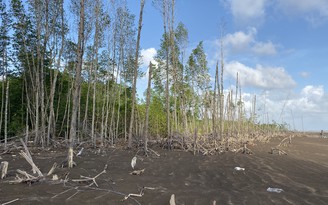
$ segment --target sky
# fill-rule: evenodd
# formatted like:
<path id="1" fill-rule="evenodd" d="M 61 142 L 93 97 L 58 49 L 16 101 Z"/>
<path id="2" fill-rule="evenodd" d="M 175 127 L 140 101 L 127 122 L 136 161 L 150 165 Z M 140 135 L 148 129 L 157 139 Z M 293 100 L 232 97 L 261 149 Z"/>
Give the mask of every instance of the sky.
<path id="1" fill-rule="evenodd" d="M 278 123 L 288 123 L 291 129 L 302 131 L 311 131 L 328 130 L 328 55 L 328 0 L 322 0 L 190 0 L 176 0 L 175 17 L 176 26 L 178 22 L 184 23 L 189 33 L 189 41 L 187 51 L 194 49 L 199 42 L 203 40 L 211 76 L 214 77 L 215 64 L 219 60 L 220 42 L 220 25 L 224 25 L 223 35 L 225 72 L 224 77 L 224 86 L 227 90 L 234 86 L 238 72 L 240 80 L 246 112 L 250 112 L 251 100 L 256 94 L 258 121 L 265 123 L 274 121 Z M 160 45 L 160 40 L 163 33 L 163 22 L 160 13 L 152 4 L 151 0 L 146 0 L 143 19 L 143 25 L 141 33 L 141 53 L 143 57 L 141 69 L 146 72 L 149 61 L 153 60 Z M 130 11 L 136 15 L 136 26 L 139 17 L 140 1 L 136 0 L 127 0 Z M 138 81 L 138 96 L 142 96 L 148 80 L 144 77 Z"/>

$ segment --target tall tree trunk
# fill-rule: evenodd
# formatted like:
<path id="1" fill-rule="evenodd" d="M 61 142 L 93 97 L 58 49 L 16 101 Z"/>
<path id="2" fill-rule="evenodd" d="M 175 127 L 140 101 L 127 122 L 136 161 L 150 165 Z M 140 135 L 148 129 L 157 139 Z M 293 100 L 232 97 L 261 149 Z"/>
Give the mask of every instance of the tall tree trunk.
<path id="1" fill-rule="evenodd" d="M 54 70 L 54 74 L 53 79 L 51 83 L 50 96 L 49 109 L 50 109 L 48 118 L 48 122 L 47 141 L 47 145 L 51 144 L 50 143 L 50 138 L 54 138 L 55 137 L 56 127 L 56 121 L 54 105 L 54 98 L 56 89 L 57 79 L 60 67 L 61 62 L 61 58 L 64 50 L 65 36 L 64 19 L 64 15 L 63 0 L 59 0 L 60 8 L 61 28 L 61 40 L 59 52 L 57 59 L 56 65 L 56 69 Z"/>
<path id="2" fill-rule="evenodd" d="M 212 119 L 212 125 L 213 135 L 216 140 L 217 136 L 217 131 L 216 118 L 217 116 L 216 113 L 217 115 L 216 108 L 217 110 L 216 101 L 217 95 L 216 97 L 217 92 L 215 91 L 217 91 L 217 87 L 219 75 L 219 71 L 217 70 L 219 70 L 218 61 L 216 65 L 215 79 L 214 90 L 213 98 L 213 102 Z"/>
<path id="3" fill-rule="evenodd" d="M 73 167 L 73 144 L 76 137 L 77 125 L 76 126 L 77 120 L 77 116 L 79 108 L 79 104 L 81 81 L 81 75 L 83 59 L 84 39 L 84 0 L 80 0 L 80 12 L 79 31 L 78 38 L 77 53 L 77 57 L 76 72 L 74 86 L 73 91 L 73 95 L 72 110 L 70 128 L 69 143 L 70 143 L 69 147 L 68 156 L 68 167 L 71 168 Z"/>
<path id="4" fill-rule="evenodd" d="M 151 96 L 151 86 L 152 72 L 153 66 L 151 62 L 150 62 L 149 66 L 148 81 L 147 91 L 146 104 L 145 123 L 144 132 L 144 150 L 146 155 L 147 155 L 148 149 L 148 133 L 149 115 L 150 100 Z"/>
<path id="5" fill-rule="evenodd" d="M 131 114 L 129 131 L 128 136 L 128 148 L 131 148 L 132 146 L 132 136 L 134 117 L 136 100 L 136 87 L 138 75 L 138 70 L 139 64 L 138 66 L 139 54 L 140 37 L 141 35 L 142 23 L 143 7 L 144 9 L 145 0 L 140 0 L 140 10 L 138 27 L 138 31 L 137 40 L 135 57 L 134 72 L 133 80 L 132 95 L 132 107 Z"/>
<path id="6" fill-rule="evenodd" d="M 91 136 L 94 146 L 96 145 L 95 128 L 96 108 L 96 92 L 97 78 L 98 58 L 99 43 L 100 23 L 100 19 L 99 21 L 100 15 L 100 0 L 97 0 L 96 3 L 95 13 L 96 17 L 94 41 L 93 56 L 94 59 L 93 60 L 94 71 L 93 76 L 93 99 L 92 118 Z"/>

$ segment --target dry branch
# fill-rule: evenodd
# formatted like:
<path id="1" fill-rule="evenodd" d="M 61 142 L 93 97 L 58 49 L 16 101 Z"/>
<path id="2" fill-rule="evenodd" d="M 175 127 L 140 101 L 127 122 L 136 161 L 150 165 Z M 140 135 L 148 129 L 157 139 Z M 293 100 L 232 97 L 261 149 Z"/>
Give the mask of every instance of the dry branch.
<path id="1" fill-rule="evenodd" d="M 31 165 L 33 170 L 37 173 L 39 177 L 43 177 L 43 174 L 42 173 L 36 165 L 35 165 L 31 156 L 23 151 L 22 152 L 21 150 L 20 155 L 24 157 L 29 164 Z"/>
<path id="2" fill-rule="evenodd" d="M 80 175 L 82 176 L 80 177 L 84 179 L 72 179 L 73 182 L 85 182 L 92 181 L 92 183 L 88 186 L 92 186 L 94 183 L 98 188 L 98 185 L 96 181 L 96 178 L 105 173 L 106 173 L 107 165 L 105 165 L 104 170 L 95 176 L 93 177 L 88 177 Z"/>
<path id="3" fill-rule="evenodd" d="M 140 191 L 140 193 L 138 194 L 131 193 L 125 196 L 122 200 L 122 201 L 126 200 L 132 196 L 137 197 L 142 197 L 144 194 L 144 190 L 149 189 L 149 190 L 153 190 L 156 188 L 148 187 L 143 187 Z"/>
<path id="4" fill-rule="evenodd" d="M 20 142 L 21 142 L 24 148 L 25 152 L 28 157 L 28 158 L 32 159 L 32 157 L 25 143 L 22 138 L 20 138 Z M 36 172 L 36 171 L 32 165 L 33 174 L 37 173 Z"/>

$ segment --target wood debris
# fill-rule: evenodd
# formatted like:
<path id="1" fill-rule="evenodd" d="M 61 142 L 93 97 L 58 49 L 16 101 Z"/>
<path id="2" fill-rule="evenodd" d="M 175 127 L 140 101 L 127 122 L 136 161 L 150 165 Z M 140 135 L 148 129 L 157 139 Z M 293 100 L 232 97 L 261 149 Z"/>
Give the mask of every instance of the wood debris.
<path id="1" fill-rule="evenodd" d="M 176 195 L 172 194 L 169 202 L 170 204 L 171 205 L 176 205 L 175 200 L 175 196 Z"/>
<path id="2" fill-rule="evenodd" d="M 0 165 L 1 175 L 1 179 L 4 179 L 5 178 L 7 174 L 8 166 L 9 163 L 7 161 L 3 161 L 3 163 L 2 161 Z"/>
<path id="3" fill-rule="evenodd" d="M 271 152 L 269 153 L 274 154 L 282 155 L 286 155 L 288 154 L 284 151 L 276 147 L 272 147 L 274 148 L 271 148 Z"/>
<path id="4" fill-rule="evenodd" d="M 98 185 L 96 181 L 96 178 L 105 173 L 106 173 L 107 165 L 105 165 L 104 170 L 95 176 L 94 177 L 90 177 L 82 176 L 81 174 L 81 178 L 83 179 L 72 179 L 73 182 L 87 182 L 92 181 L 92 183 L 88 186 L 92 186 L 93 184 L 97 185 L 95 186 L 98 187 Z"/>
<path id="5" fill-rule="evenodd" d="M 145 169 L 140 169 L 142 170 L 135 170 L 132 172 L 129 173 L 132 175 L 140 175 L 144 173 Z"/>

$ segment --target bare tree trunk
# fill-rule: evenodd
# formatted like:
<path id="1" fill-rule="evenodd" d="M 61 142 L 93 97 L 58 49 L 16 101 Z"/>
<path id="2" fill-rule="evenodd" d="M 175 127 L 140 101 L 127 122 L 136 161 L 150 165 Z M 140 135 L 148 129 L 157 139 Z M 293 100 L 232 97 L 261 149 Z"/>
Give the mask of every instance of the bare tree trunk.
<path id="1" fill-rule="evenodd" d="M 5 145 L 5 150 L 7 147 L 8 132 L 7 128 L 8 130 L 8 112 L 9 108 L 8 110 L 9 100 L 9 85 L 10 81 L 8 80 L 6 80 L 7 84 L 6 82 L 6 95 L 5 110 L 4 128 Z"/>
<path id="2" fill-rule="evenodd" d="M 218 61 L 216 65 L 215 82 L 214 87 L 213 102 L 212 119 L 212 125 L 213 135 L 216 140 L 217 136 L 217 130 L 216 119 L 217 115 L 215 114 L 217 114 L 216 109 L 217 109 L 216 105 L 216 101 L 217 95 L 216 97 L 217 92 L 215 91 L 217 91 L 218 77 L 219 79 L 218 74 L 219 73 L 218 70 L 219 70 L 218 65 Z"/>
<path id="3" fill-rule="evenodd" d="M 151 96 L 151 86 L 152 72 L 153 66 L 151 62 L 150 61 L 149 68 L 148 85 L 147 89 L 146 106 L 145 120 L 144 135 L 144 150 L 147 155 L 148 149 L 148 133 L 149 115 L 150 100 Z"/>
<path id="4" fill-rule="evenodd" d="M 5 75 L 6 86 L 5 103 L 5 112 L 4 127 L 4 131 L 5 145 L 5 149 L 7 148 L 8 130 L 8 114 L 9 106 L 8 108 L 9 102 L 9 85 L 10 81 L 11 80 L 7 79 L 7 71 L 8 73 L 7 64 L 7 51 L 5 47 L 4 54 L 4 59 Z"/>
<path id="5" fill-rule="evenodd" d="M 96 6 L 95 10 L 96 18 L 95 32 L 94 39 L 94 44 L 93 53 L 95 57 L 93 60 L 94 69 L 93 84 L 93 100 L 92 119 L 91 136 L 94 147 L 96 144 L 95 129 L 95 125 L 96 101 L 96 94 L 97 76 L 98 58 L 99 42 L 99 38 L 100 20 L 99 22 L 100 14 L 100 4 L 99 0 L 96 1 Z"/>
<path id="6" fill-rule="evenodd" d="M 50 137 L 54 138 L 55 137 L 56 125 L 56 121 L 54 107 L 54 97 L 56 89 L 57 79 L 60 67 L 61 62 L 61 58 L 64 50 L 65 36 L 64 19 L 64 15 L 63 0 L 59 0 L 60 5 L 60 9 L 61 27 L 61 45 L 59 51 L 58 58 L 57 56 L 56 68 L 54 71 L 54 75 L 52 83 L 51 81 L 50 100 L 50 106 L 49 104 L 50 111 L 48 119 L 48 123 L 47 140 L 47 145 L 51 144 L 50 143 Z"/>
<path id="7" fill-rule="evenodd" d="M 137 41 L 135 58 L 134 73 L 133 81 L 132 94 L 132 107 L 131 114 L 129 131 L 128 138 L 128 148 L 131 148 L 132 146 L 132 134 L 133 128 L 134 116 L 136 100 L 136 88 L 138 73 L 138 68 L 139 52 L 140 40 L 142 25 L 142 20 L 143 10 L 145 2 L 145 0 L 140 0 L 140 10 L 139 19 L 138 30 Z"/>
<path id="8" fill-rule="evenodd" d="M 221 70 L 220 77 L 221 75 L 220 84 L 220 138 L 223 139 L 224 125 L 224 99 L 223 86 L 223 82 L 224 64 L 223 46 L 223 28 L 221 28 L 221 33 L 220 46 Z"/>
<path id="9" fill-rule="evenodd" d="M 79 107 L 80 90 L 81 84 L 81 75 L 83 59 L 84 39 L 84 0 L 80 0 L 80 11 L 79 32 L 78 37 L 77 54 L 77 58 L 76 73 L 74 86 L 73 93 L 73 98 L 72 111 L 71 118 L 70 131 L 69 140 L 70 146 L 69 144 L 68 161 L 68 167 L 71 168 L 73 167 L 73 144 L 76 137 L 77 125 L 76 126 L 77 119 L 77 115 Z"/>

